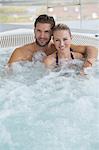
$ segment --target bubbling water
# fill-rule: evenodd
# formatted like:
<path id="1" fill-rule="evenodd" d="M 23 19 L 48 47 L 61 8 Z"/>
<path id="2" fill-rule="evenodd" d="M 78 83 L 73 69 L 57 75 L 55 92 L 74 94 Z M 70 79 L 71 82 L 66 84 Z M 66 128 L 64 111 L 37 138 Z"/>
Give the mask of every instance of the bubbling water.
<path id="1" fill-rule="evenodd" d="M 97 62 L 95 66 L 87 77 L 82 77 L 78 75 L 77 70 L 73 69 L 70 69 L 66 66 L 59 70 L 53 70 L 53 71 L 46 69 L 42 63 L 38 62 L 34 63 L 35 62 L 21 62 L 12 64 L 12 68 L 8 74 L 2 66 L 1 68 L 0 75 L 0 149 L 3 150 L 66 150 L 99 150 L 99 93 L 97 89 L 99 88 L 99 63 Z M 81 64 L 80 60 L 77 64 Z"/>

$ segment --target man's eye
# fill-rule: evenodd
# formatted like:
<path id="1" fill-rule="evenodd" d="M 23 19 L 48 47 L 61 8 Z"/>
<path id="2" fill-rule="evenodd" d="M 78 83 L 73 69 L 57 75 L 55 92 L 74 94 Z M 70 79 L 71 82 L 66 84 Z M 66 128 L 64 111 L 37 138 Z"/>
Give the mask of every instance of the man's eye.
<path id="1" fill-rule="evenodd" d="M 55 41 L 59 41 L 57 38 Z"/>
<path id="2" fill-rule="evenodd" d="M 45 31 L 45 33 L 50 33 L 50 31 Z"/>

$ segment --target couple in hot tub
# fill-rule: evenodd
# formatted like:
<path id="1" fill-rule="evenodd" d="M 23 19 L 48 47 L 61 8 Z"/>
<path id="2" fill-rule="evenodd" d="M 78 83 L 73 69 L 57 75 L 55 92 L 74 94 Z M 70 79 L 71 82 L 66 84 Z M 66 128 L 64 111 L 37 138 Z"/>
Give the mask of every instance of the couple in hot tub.
<path id="1" fill-rule="evenodd" d="M 59 24 L 55 25 L 55 21 L 54 18 L 45 14 L 37 17 L 37 18 L 35 21 L 34 26 L 35 42 L 31 43 L 15 49 L 10 58 L 8 62 L 8 66 L 10 66 L 12 63 L 20 61 L 31 61 L 34 59 L 36 59 L 35 54 L 39 53 L 40 57 L 41 58 L 39 58 L 41 62 L 45 63 L 45 66 L 49 67 L 47 68 L 59 67 L 57 66 L 62 66 L 63 62 L 68 62 L 72 60 L 73 59 L 79 59 L 83 60 L 83 65 L 80 73 L 83 74 L 84 74 L 84 68 L 92 67 L 92 66 L 95 61 L 97 57 L 98 50 L 94 47 L 93 46 L 79 45 L 75 45 L 71 44 L 72 40 L 71 32 L 68 26 L 64 24 Z"/>

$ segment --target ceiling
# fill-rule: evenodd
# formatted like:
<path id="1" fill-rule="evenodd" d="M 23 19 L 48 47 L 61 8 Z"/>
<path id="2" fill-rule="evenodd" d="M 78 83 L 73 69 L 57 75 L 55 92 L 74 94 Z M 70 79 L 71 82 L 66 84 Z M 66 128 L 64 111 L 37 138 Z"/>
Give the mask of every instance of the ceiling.
<path id="1" fill-rule="evenodd" d="M 19 3 L 24 4 L 28 3 L 26 4 L 39 5 L 43 5 L 52 6 L 63 5 L 61 6 L 66 5 L 74 5 L 85 4 L 89 3 L 87 4 L 92 3 L 90 4 L 95 3 L 99 3 L 99 0 L 0 0 L 0 3 L 5 4 L 12 4 L 10 3 L 14 4 L 18 4 Z"/>

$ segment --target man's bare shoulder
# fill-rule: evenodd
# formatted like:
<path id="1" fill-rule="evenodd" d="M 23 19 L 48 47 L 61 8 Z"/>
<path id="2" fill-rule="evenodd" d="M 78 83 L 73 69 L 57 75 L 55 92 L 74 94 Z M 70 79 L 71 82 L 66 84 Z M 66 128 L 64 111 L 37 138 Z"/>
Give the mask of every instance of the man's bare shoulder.
<path id="1" fill-rule="evenodd" d="M 15 49 L 15 52 L 21 52 L 19 53 L 24 52 L 25 52 L 29 50 L 32 51 L 33 51 L 34 46 L 33 48 L 34 44 L 34 43 L 31 43 L 27 44 L 23 46 L 19 47 Z"/>
<path id="2" fill-rule="evenodd" d="M 27 60 L 31 61 L 32 54 L 34 50 L 33 47 L 34 43 L 32 43 L 16 48 L 11 55 L 11 56 L 8 62 L 10 64 L 17 61 L 22 61 L 20 60 L 24 61 L 22 60 Z"/>

